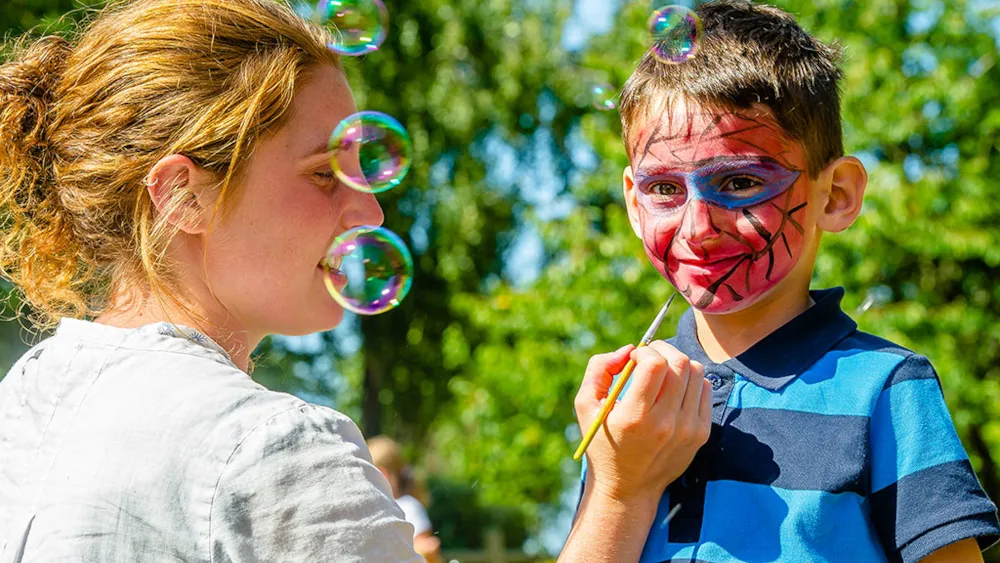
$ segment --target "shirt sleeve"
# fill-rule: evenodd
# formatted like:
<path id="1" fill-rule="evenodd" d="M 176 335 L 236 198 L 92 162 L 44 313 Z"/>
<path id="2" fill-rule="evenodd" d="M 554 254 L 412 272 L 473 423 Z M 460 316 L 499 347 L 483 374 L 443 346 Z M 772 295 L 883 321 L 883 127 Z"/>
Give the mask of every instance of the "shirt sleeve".
<path id="1" fill-rule="evenodd" d="M 983 491 L 959 439 L 946 405 L 936 372 L 924 356 L 910 355 L 900 363 L 886 381 L 872 414 L 870 430 L 871 508 L 875 529 L 890 561 L 915 562 L 946 545 L 968 538 L 976 538 L 982 550 L 995 542 L 1000 534 L 996 508 Z"/>
<path id="2" fill-rule="evenodd" d="M 420 501 L 410 495 L 405 495 L 395 500 L 403 511 L 405 520 L 414 526 L 414 537 L 421 534 L 433 531 L 432 526 L 428 514 Z"/>
<path id="3" fill-rule="evenodd" d="M 260 561 L 293 561 L 363 563 L 423 563 L 413 548 L 413 531 L 393 499 L 389 484 L 373 464 L 358 427 L 349 418 L 330 409 L 311 405 L 304 405 L 282 412 L 261 423 L 237 446 L 222 472 L 212 503 L 210 540 L 213 563 Z"/>

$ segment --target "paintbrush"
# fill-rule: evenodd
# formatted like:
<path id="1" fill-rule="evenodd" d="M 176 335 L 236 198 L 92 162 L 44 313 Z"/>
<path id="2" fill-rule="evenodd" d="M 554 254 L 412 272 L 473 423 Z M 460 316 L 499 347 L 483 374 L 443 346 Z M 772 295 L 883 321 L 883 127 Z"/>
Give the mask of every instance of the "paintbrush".
<path id="1" fill-rule="evenodd" d="M 615 404 L 619 395 L 630 377 L 636 365 L 635 359 L 630 359 L 612 387 L 598 416 L 593 422 L 573 456 L 574 460 L 579 461 L 583 455 Z M 676 294 L 674 292 L 669 298 L 649 327 L 637 346 L 636 349 L 646 346 L 651 342 Z"/>

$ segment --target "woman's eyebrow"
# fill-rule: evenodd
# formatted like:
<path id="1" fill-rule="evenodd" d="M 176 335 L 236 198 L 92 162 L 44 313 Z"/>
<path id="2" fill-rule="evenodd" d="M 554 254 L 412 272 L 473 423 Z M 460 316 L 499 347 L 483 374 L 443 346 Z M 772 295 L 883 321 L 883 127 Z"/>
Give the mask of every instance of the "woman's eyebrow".
<path id="1" fill-rule="evenodd" d="M 332 159 L 335 151 L 329 150 L 325 143 L 316 147 L 298 160 L 303 166 L 318 165 L 324 162 Z"/>

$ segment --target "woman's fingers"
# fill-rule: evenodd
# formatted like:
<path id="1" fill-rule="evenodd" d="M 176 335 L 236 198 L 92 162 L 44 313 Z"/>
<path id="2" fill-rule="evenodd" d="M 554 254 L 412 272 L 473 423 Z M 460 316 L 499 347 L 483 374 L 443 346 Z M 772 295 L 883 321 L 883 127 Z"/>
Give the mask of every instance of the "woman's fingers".
<path id="1" fill-rule="evenodd" d="M 670 373 L 664 379 L 658 404 L 661 410 L 665 410 L 675 416 L 680 409 L 687 389 L 691 370 L 691 363 L 690 358 L 673 346 L 663 341 L 657 341 L 649 345 L 665 358 L 668 364 Z"/>
<path id="2" fill-rule="evenodd" d="M 633 355 L 636 365 L 631 376 L 628 390 L 620 400 L 630 411 L 635 409 L 635 414 L 639 415 L 648 412 L 656 402 L 668 368 L 666 360 L 655 350 L 648 346 L 636 349 Z"/>
<path id="3" fill-rule="evenodd" d="M 700 362 L 694 361 L 690 361 L 690 373 L 680 409 L 683 417 L 698 418 L 702 392 L 704 387 L 702 383 L 704 380 L 704 367 Z"/>
<path id="4" fill-rule="evenodd" d="M 712 419 L 712 384 L 706 379 L 702 381 L 703 390 L 702 391 L 698 413 L 699 419 L 703 423 L 707 423 L 710 427 Z"/>
<path id="5" fill-rule="evenodd" d="M 634 348 L 633 345 L 629 344 L 613 352 L 593 356 L 588 363 L 583 381 L 575 399 L 575 405 L 578 417 L 590 418 L 593 410 L 600 407 L 600 402 L 607 397 L 615 375 L 621 372 L 630 359 L 630 354 Z"/>
<path id="6" fill-rule="evenodd" d="M 662 403 L 675 410 L 680 408 L 690 369 L 688 358 L 672 346 L 662 341 L 654 341 L 648 346 L 636 350 L 633 355 L 637 362 L 625 400 L 640 413 L 646 413 L 652 410 L 654 406 Z"/>

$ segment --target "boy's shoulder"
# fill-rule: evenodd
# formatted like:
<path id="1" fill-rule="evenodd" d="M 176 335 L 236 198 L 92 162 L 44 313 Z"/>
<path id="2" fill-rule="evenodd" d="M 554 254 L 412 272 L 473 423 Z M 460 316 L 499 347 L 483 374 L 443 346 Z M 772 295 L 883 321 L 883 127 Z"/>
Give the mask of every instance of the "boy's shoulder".
<path id="1" fill-rule="evenodd" d="M 864 371 L 870 374 L 874 371 L 879 372 L 884 376 L 883 390 L 908 380 L 927 379 L 936 379 L 937 375 L 929 359 L 925 356 L 897 343 L 871 333 L 855 330 L 834 346 L 826 355 L 838 358 L 851 358 L 844 367 L 848 367 Z M 845 363 L 837 360 L 836 364 Z M 849 368 L 846 372 L 855 371 Z"/>

